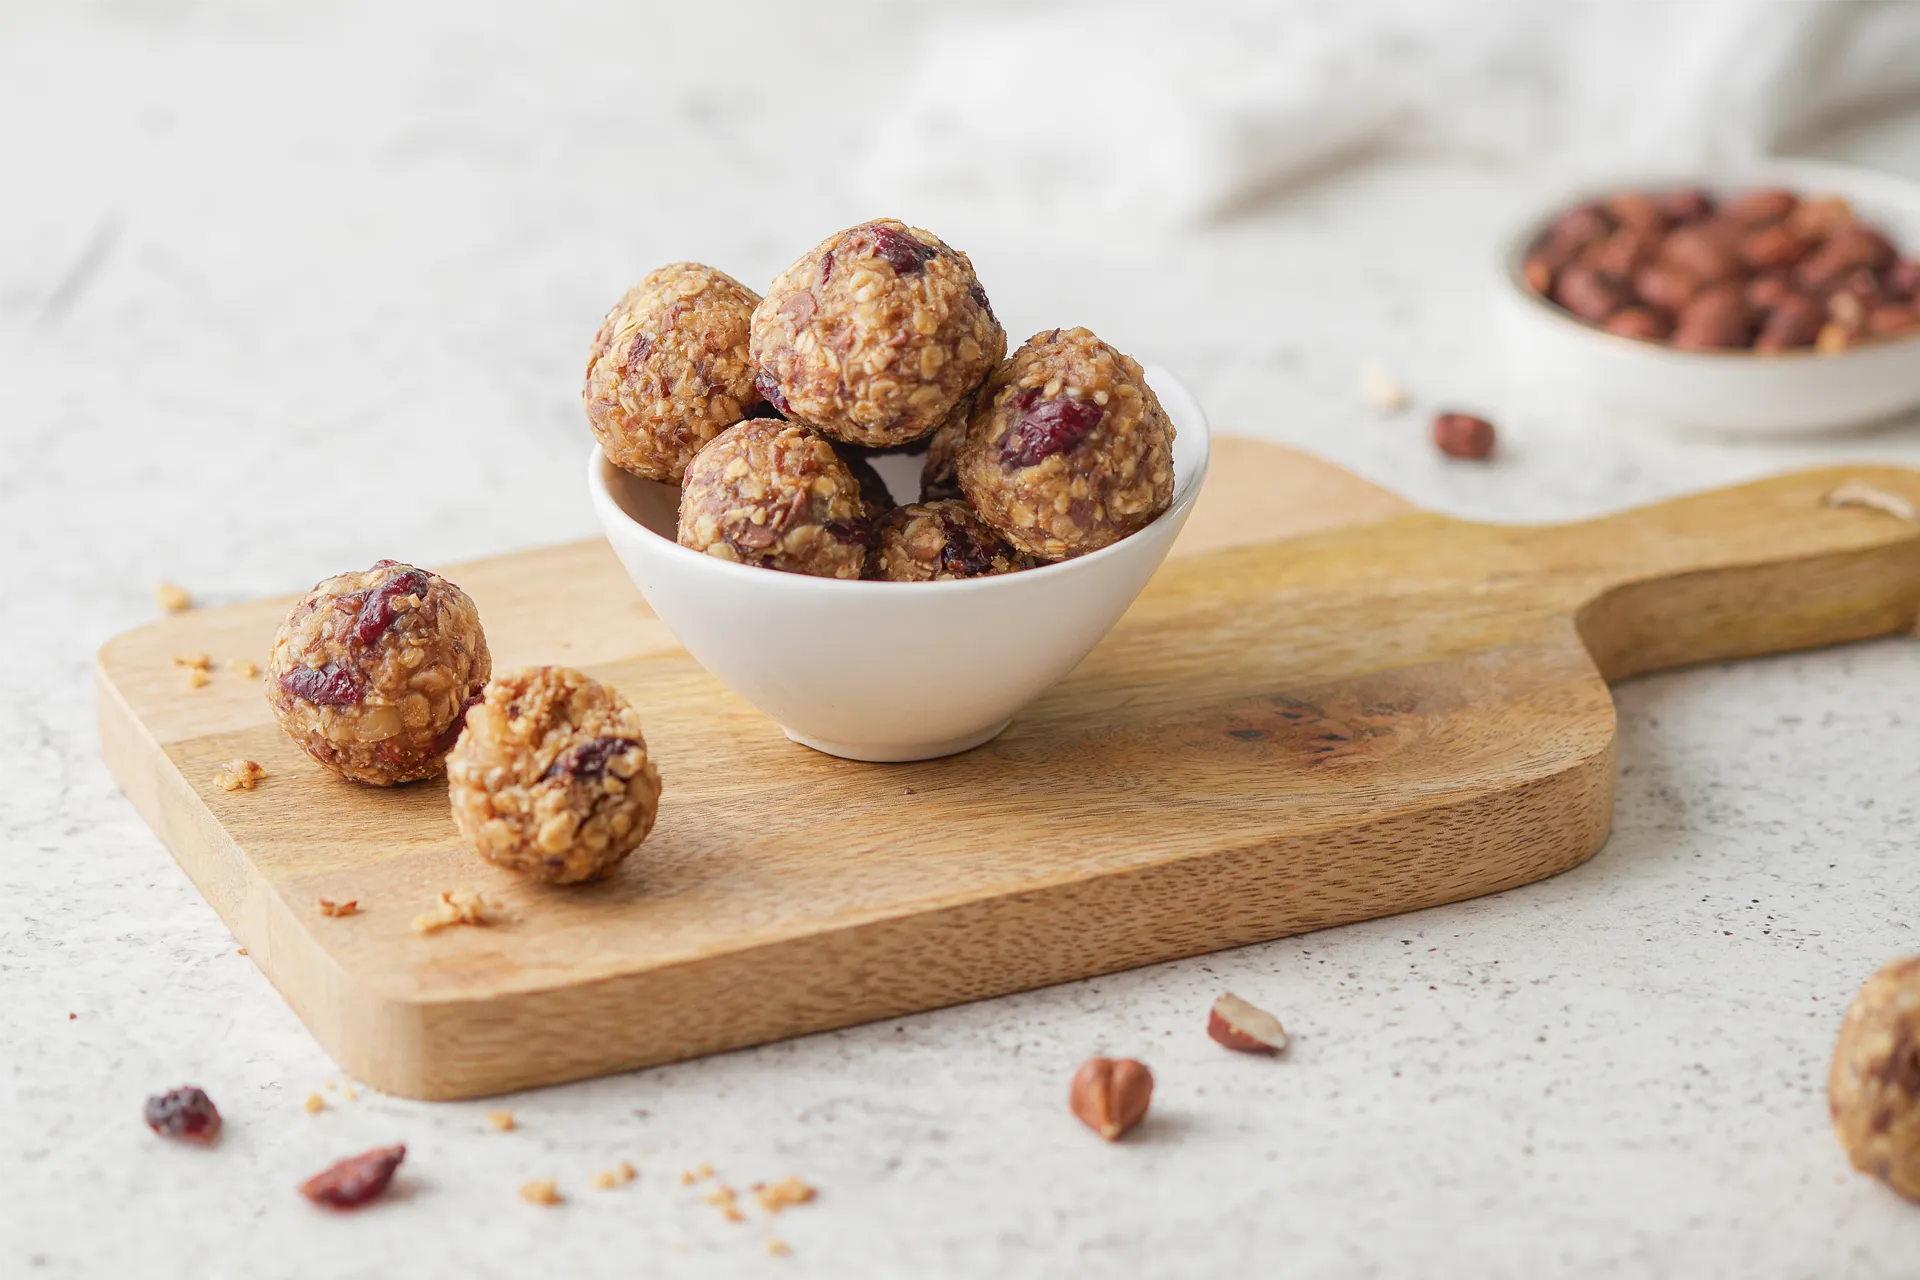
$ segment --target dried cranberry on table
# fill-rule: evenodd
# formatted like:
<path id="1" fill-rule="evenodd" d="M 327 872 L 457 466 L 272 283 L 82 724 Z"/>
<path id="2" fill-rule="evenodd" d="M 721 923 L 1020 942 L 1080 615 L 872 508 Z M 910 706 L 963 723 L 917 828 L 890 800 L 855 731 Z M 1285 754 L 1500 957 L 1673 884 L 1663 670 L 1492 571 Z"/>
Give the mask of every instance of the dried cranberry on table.
<path id="1" fill-rule="evenodd" d="M 206 1143 L 214 1140 L 222 1130 L 222 1119 L 215 1105 L 203 1090 L 195 1086 L 183 1086 L 147 1099 L 144 1108 L 144 1120 L 154 1132 L 163 1136 Z"/>
<path id="2" fill-rule="evenodd" d="M 402 1143 L 390 1147 L 377 1148 L 340 1161 L 301 1184 L 300 1192 L 313 1202 L 335 1209 L 351 1209 L 360 1207 L 383 1195 L 407 1152 Z"/>

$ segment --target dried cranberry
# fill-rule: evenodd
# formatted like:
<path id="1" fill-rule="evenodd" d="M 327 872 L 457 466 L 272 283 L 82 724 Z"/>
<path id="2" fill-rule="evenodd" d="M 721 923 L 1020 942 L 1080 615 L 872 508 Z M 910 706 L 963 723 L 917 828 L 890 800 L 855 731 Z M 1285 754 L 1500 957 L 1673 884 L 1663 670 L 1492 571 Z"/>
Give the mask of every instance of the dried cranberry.
<path id="1" fill-rule="evenodd" d="M 465 702 L 449 724 L 436 738 L 433 747 L 433 755 L 443 756 L 452 750 L 464 729 L 467 712 L 484 700 L 477 692 Z"/>
<path id="2" fill-rule="evenodd" d="M 825 521 L 822 527 L 830 536 L 846 545 L 864 544 L 870 540 L 874 521 L 864 515 L 845 519 L 836 519 Z"/>
<path id="3" fill-rule="evenodd" d="M 901 231 L 880 225 L 871 230 L 874 252 L 887 261 L 899 275 L 915 274 L 923 270 L 926 262 L 938 254 L 938 250 Z"/>
<path id="4" fill-rule="evenodd" d="M 825 250 L 822 256 L 820 271 L 820 283 L 824 284 L 830 280 L 834 264 L 834 256 L 832 250 Z"/>
<path id="5" fill-rule="evenodd" d="M 989 317 L 997 323 L 997 317 L 992 308 L 987 295 L 979 282 L 975 281 L 969 287 L 969 296 L 986 312 Z"/>
<path id="6" fill-rule="evenodd" d="M 1057 399 L 1033 403 L 1038 394 L 1030 388 L 1014 400 L 1016 408 L 1024 411 L 1023 418 L 1002 444 L 1000 452 L 1003 463 L 1016 467 L 1032 466 L 1050 456 L 1072 450 L 1092 432 L 1104 415 L 1104 407 L 1090 400 Z"/>
<path id="7" fill-rule="evenodd" d="M 183 1086 L 165 1093 L 147 1098 L 144 1108 L 144 1121 L 155 1132 L 163 1136 L 202 1142 L 212 1142 L 221 1130 L 222 1120 L 214 1104 L 203 1090 L 195 1086 Z"/>
<path id="8" fill-rule="evenodd" d="M 767 372 L 761 371 L 756 374 L 755 385 L 763 399 L 775 409 L 781 417 L 792 417 L 792 410 L 779 386 Z"/>
<path id="9" fill-rule="evenodd" d="M 365 694 L 360 676 L 355 672 L 330 662 L 321 669 L 299 668 L 281 676 L 280 683 L 285 692 L 319 706 L 349 705 L 359 702 Z"/>
<path id="10" fill-rule="evenodd" d="M 611 758 L 641 744 L 636 739 L 613 736 L 601 736 L 577 744 L 563 752 L 555 759 L 542 776 L 544 780 L 566 775 L 581 779 L 594 779 L 604 774 Z"/>
<path id="11" fill-rule="evenodd" d="M 941 551 L 941 571 L 956 577 L 973 577 L 989 574 L 994 566 L 992 551 L 976 535 L 974 530 L 952 518 L 943 518 L 941 523 L 945 541 Z"/>
<path id="12" fill-rule="evenodd" d="M 430 585 L 428 574 L 416 568 L 410 568 L 369 590 L 349 633 L 361 644 L 372 644 L 387 630 L 397 615 L 393 607 L 394 600 L 411 596 L 426 597 Z"/>
<path id="13" fill-rule="evenodd" d="M 380 1196 L 386 1189 L 406 1153 L 404 1144 L 379 1148 L 340 1161 L 300 1185 L 300 1192 L 315 1203 L 338 1209 L 357 1208 Z"/>
<path id="14" fill-rule="evenodd" d="M 626 372 L 630 375 L 642 368 L 654 349 L 654 343 L 650 336 L 644 333 L 636 336 L 630 348 L 625 365 Z"/>

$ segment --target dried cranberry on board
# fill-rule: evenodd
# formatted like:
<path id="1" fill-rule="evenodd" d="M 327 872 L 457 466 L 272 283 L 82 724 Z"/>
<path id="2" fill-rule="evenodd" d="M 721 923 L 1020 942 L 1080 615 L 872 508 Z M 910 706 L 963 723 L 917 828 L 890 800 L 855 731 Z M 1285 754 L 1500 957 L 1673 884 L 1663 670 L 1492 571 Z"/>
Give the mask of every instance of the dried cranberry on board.
<path id="1" fill-rule="evenodd" d="M 407 1150 L 402 1143 L 390 1147 L 376 1148 L 338 1162 L 301 1184 L 299 1191 L 311 1201 L 333 1209 L 354 1209 L 371 1202 L 386 1191 Z"/>
<path id="2" fill-rule="evenodd" d="M 1440 451 L 1451 457 L 1473 460 L 1486 459 L 1495 447 L 1496 433 L 1493 424 L 1484 418 L 1457 412 L 1446 412 L 1436 416 L 1432 425 L 1433 440 Z"/>
<path id="3" fill-rule="evenodd" d="M 212 1142 L 221 1131 L 223 1122 L 218 1110 L 205 1092 L 197 1086 L 183 1086 L 146 1099 L 143 1113 L 146 1124 L 156 1133 L 162 1136 L 206 1143 Z"/>

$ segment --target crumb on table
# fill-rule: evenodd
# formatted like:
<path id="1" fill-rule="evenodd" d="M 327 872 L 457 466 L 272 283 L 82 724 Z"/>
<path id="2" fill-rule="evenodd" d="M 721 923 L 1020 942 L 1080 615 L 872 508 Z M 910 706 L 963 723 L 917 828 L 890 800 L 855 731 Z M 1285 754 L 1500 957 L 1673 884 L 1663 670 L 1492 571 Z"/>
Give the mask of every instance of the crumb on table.
<path id="1" fill-rule="evenodd" d="M 222 763 L 220 770 L 213 776 L 213 781 L 225 791 L 253 790 L 258 781 L 268 776 L 260 765 L 250 760 L 235 760 Z"/>
<path id="2" fill-rule="evenodd" d="M 434 933 L 449 927 L 459 925 L 485 926 L 497 921 L 500 913 L 500 906 L 480 891 L 442 891 L 439 901 L 431 911 L 414 919 L 411 926 L 420 933 Z"/>
<path id="3" fill-rule="evenodd" d="M 204 653 L 181 653 L 173 655 L 172 661 L 175 666 L 206 671 L 210 668 L 210 656 Z"/>
<path id="4" fill-rule="evenodd" d="M 624 1160 L 612 1169 L 597 1173 L 592 1180 L 592 1187 L 601 1190 L 609 1190 L 631 1182 L 637 1177 L 637 1172 L 630 1162 Z"/>
<path id="5" fill-rule="evenodd" d="M 769 1239 L 766 1243 L 766 1252 L 771 1256 L 779 1257 L 791 1254 L 791 1248 L 784 1241 L 777 1239 Z"/>
<path id="6" fill-rule="evenodd" d="M 556 1184 L 552 1179 L 538 1179 L 523 1183 L 519 1189 L 520 1197 L 528 1203 L 547 1206 L 557 1205 L 563 1201 Z"/>
<path id="7" fill-rule="evenodd" d="M 808 1203 L 816 1197 L 817 1190 L 796 1176 L 791 1176 L 772 1184 L 754 1184 L 751 1190 L 760 1207 L 770 1215 L 777 1214 L 787 1207 Z"/>
<path id="8" fill-rule="evenodd" d="M 182 612 L 192 607 L 193 602 L 189 593 L 177 585 L 169 582 L 162 582 L 153 587 L 154 598 L 161 608 L 170 613 Z"/>
<path id="9" fill-rule="evenodd" d="M 326 898 L 319 898 L 318 907 L 322 915 L 329 917 L 342 917 L 354 915 L 358 913 L 357 899 L 339 902 Z"/>
<path id="10" fill-rule="evenodd" d="M 326 1104 L 322 1097 L 316 1092 L 308 1095 L 303 1107 L 308 1114 L 316 1114 L 325 1109 Z"/>
<path id="11" fill-rule="evenodd" d="M 259 672 L 259 666 L 254 662 L 241 659 L 229 659 L 226 665 L 229 671 L 244 678 L 255 678 Z"/>
<path id="12" fill-rule="evenodd" d="M 209 682 L 209 676 L 206 670 L 196 667 L 187 669 L 187 685 L 189 689 L 198 689 L 206 686 Z"/>
<path id="13" fill-rule="evenodd" d="M 514 1130 L 517 1126 L 516 1117 L 511 1110 L 501 1109 L 490 1111 L 487 1116 L 488 1122 L 494 1130 L 502 1132 Z"/>
<path id="14" fill-rule="evenodd" d="M 719 1184 L 703 1197 L 704 1202 L 717 1208 L 727 1221 L 736 1223 L 745 1221 L 745 1216 L 738 1206 L 737 1195 L 731 1187 L 725 1184 Z"/>

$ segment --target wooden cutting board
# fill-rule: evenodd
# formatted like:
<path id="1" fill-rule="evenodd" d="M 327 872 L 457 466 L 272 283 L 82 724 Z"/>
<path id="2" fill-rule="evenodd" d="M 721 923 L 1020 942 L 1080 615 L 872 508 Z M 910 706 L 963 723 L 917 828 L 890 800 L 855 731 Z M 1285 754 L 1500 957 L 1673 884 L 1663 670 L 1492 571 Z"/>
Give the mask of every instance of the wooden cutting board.
<path id="1" fill-rule="evenodd" d="M 499 670 L 542 661 L 580 666 L 616 685 L 642 709 L 667 789 L 655 834 L 608 883 L 568 891 L 518 883 L 462 848 L 440 782 L 381 792 L 327 776 L 274 727 L 258 683 L 220 669 L 227 657 L 261 661 L 291 598 L 185 613 L 117 637 L 98 656 L 102 749 L 117 779 L 234 933 L 341 1067 L 383 1091 L 423 1098 L 461 1098 L 640 1067 L 1434 905 L 1522 885 L 1579 864 L 1606 840 L 1615 781 L 1615 717 L 1606 682 L 1653 669 L 1854 640 L 1911 627 L 1920 608 L 1920 525 L 1878 509 L 1828 507 L 1826 496 L 1851 480 L 1920 504 L 1920 472 L 1860 467 L 1804 472 L 1573 526 L 1501 527 L 1429 515 L 1322 462 L 1277 446 L 1219 440 L 1208 492 L 1171 559 L 1114 631 L 1072 675 L 990 744 L 948 760 L 889 765 L 847 762 L 800 748 L 691 661 L 645 607 L 603 542 L 585 542 L 450 568 L 478 603 Z M 507 906 L 503 923 L 420 935 L 410 923 L 450 889 L 483 889 Z M 212 775 L 232 758 L 257 760 L 269 774 L 255 791 L 220 791 Z M 212 682 L 191 690 L 174 654 L 210 653 Z M 321 897 L 360 903 L 352 917 L 323 917 Z"/>

